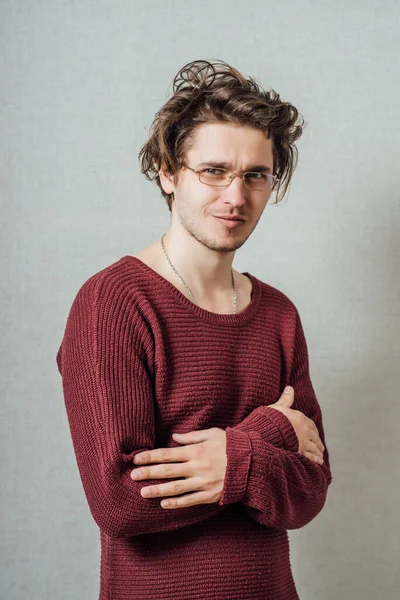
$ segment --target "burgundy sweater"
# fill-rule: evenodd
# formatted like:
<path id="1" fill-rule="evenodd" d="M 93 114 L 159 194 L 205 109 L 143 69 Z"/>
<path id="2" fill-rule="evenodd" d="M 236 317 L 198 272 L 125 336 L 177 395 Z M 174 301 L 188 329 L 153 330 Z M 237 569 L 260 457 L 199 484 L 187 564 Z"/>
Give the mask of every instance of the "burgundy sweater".
<path id="1" fill-rule="evenodd" d="M 56 361 L 62 377 L 64 399 L 75 456 L 89 509 L 100 530 L 101 555 L 99 599 L 106 600 L 294 600 L 299 598 L 291 570 L 288 531 L 306 526 L 323 508 L 332 479 L 320 408 L 310 378 L 307 346 L 299 314 L 293 303 L 284 293 L 245 271 L 253 284 L 251 302 L 237 314 L 216 314 L 195 305 L 169 281 L 135 257 L 127 255 L 92 276 L 79 288 L 70 310 Z M 227 468 L 220 502 L 166 510 L 160 506 L 161 499 L 141 497 L 141 487 L 171 482 L 171 478 L 134 481 L 130 476 L 135 454 L 148 449 L 181 446 L 172 437 L 173 431 L 182 433 L 213 427 L 226 429 Z M 298 453 L 298 439 L 288 417 L 267 405 L 277 401 L 288 383 L 295 388 L 294 407 L 314 420 L 325 448 L 323 466 Z"/>

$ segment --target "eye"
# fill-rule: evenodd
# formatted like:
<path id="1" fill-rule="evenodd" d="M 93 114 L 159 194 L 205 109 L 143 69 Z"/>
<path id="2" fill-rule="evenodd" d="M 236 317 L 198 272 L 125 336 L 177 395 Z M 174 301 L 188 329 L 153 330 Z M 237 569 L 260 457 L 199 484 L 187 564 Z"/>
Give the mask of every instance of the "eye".
<path id="1" fill-rule="evenodd" d="M 258 180 L 256 179 L 261 179 L 265 180 L 266 179 L 266 175 L 262 173 L 254 172 L 249 172 L 245 175 L 247 175 L 249 179 L 253 179 Z"/>
<path id="2" fill-rule="evenodd" d="M 225 173 L 225 171 L 221 169 L 211 168 L 207 168 L 203 171 L 211 175 L 220 175 Z M 213 173 L 210 173 L 210 171 L 213 171 Z M 218 171 L 218 173 L 215 172 Z"/>

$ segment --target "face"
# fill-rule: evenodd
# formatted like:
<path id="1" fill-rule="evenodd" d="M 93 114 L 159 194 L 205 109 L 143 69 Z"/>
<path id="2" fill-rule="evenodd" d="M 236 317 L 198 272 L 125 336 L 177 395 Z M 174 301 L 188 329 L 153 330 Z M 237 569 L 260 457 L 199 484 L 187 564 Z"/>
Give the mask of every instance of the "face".
<path id="1" fill-rule="evenodd" d="M 201 243 L 211 249 L 221 252 L 234 251 L 242 246 L 255 228 L 270 197 L 270 193 L 246 188 L 240 177 L 235 177 L 228 187 L 214 187 L 206 185 L 199 181 L 199 175 L 187 168 L 183 168 L 173 177 L 160 171 L 159 175 L 164 191 L 175 194 L 172 206 L 172 227 L 183 227 Z M 269 173 L 273 174 L 273 151 L 272 140 L 267 138 L 262 131 L 250 127 L 224 123 L 199 125 L 194 132 L 190 147 L 183 162 L 188 166 L 195 169 L 207 168 L 208 163 L 227 163 L 226 170 L 236 172 L 251 171 L 255 165 L 264 165 L 269 168 Z M 245 220 L 235 225 L 218 217 L 239 216 Z"/>

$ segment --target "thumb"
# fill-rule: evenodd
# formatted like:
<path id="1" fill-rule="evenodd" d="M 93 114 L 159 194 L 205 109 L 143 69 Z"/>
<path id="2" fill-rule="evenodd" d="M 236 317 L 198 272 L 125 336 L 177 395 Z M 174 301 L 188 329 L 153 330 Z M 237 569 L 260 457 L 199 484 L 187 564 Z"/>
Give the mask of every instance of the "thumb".
<path id="1" fill-rule="evenodd" d="M 294 388 L 291 386 L 286 386 L 283 393 L 279 399 L 275 404 L 277 404 L 281 406 L 284 406 L 291 407 L 294 401 Z"/>

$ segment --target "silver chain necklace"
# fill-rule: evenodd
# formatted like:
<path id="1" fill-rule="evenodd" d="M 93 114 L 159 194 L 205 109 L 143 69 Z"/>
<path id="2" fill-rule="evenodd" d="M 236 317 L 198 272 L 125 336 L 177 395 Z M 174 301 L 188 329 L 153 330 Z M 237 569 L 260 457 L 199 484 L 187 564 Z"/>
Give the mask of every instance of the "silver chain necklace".
<path id="1" fill-rule="evenodd" d="M 187 291 L 192 302 L 196 304 L 194 298 L 190 289 L 185 282 L 181 276 L 172 264 L 168 256 L 164 246 L 163 240 L 165 233 L 161 239 L 161 245 L 166 258 L 169 264 L 179 279 L 185 287 Z M 233 301 L 233 314 L 237 313 L 236 312 L 236 305 L 237 297 L 235 281 L 233 270 L 231 268 L 232 281 L 234 294 Z"/>

